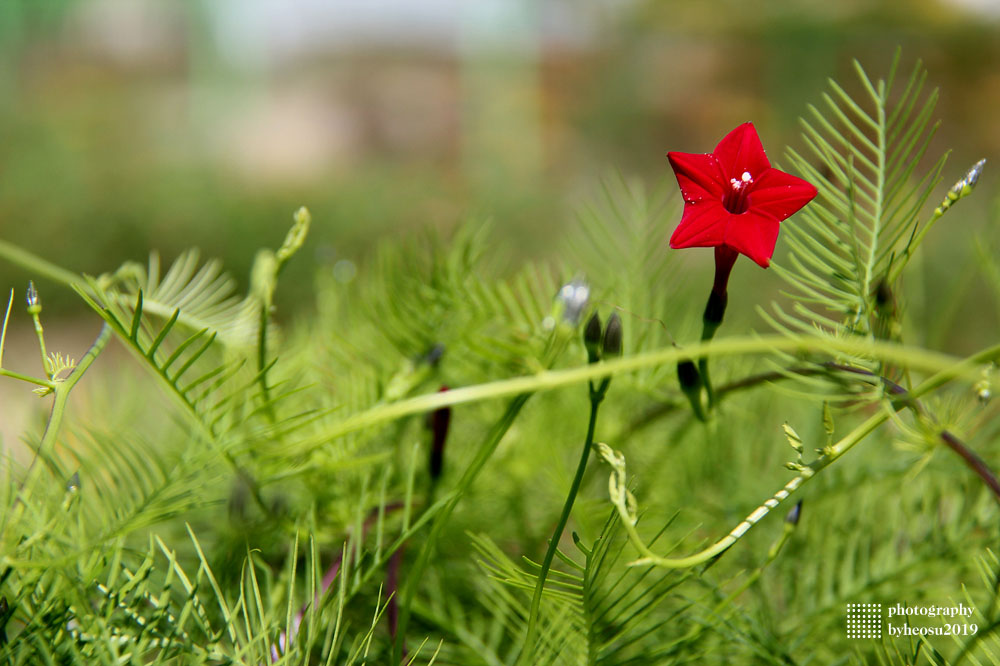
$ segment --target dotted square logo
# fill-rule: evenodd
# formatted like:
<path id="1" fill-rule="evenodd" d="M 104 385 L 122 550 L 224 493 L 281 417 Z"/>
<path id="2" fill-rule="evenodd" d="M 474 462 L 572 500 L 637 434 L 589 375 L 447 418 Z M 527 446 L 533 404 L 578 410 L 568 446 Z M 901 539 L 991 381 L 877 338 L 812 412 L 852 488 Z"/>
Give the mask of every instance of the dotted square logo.
<path id="1" fill-rule="evenodd" d="M 877 603 L 848 603 L 847 606 L 846 621 L 847 638 L 882 638 L 882 605 Z"/>

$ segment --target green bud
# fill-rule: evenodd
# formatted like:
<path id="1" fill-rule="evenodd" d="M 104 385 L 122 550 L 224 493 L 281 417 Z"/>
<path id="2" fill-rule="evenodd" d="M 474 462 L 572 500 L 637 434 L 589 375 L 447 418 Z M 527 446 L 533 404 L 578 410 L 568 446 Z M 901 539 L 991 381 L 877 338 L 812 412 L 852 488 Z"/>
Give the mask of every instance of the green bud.
<path id="1" fill-rule="evenodd" d="M 603 355 L 608 358 L 612 358 L 621 356 L 623 343 L 623 328 L 621 320 L 617 313 L 613 313 L 606 324 L 603 341 Z"/>
<path id="2" fill-rule="evenodd" d="M 985 405 L 992 399 L 992 376 L 995 365 L 991 363 L 982 370 L 980 379 L 974 384 L 973 389 L 977 396 L 981 404 Z"/>
<path id="3" fill-rule="evenodd" d="M 28 313 L 34 315 L 41 313 L 42 308 L 39 296 L 33 281 L 29 281 L 29 284 L 26 295 L 26 300 L 28 308 Z"/>
<path id="4" fill-rule="evenodd" d="M 311 224 L 311 215 L 308 209 L 303 206 L 296 211 L 293 216 L 294 222 L 283 243 L 276 253 L 276 257 L 279 267 L 287 261 L 296 252 L 301 248 L 304 243 Z"/>
<path id="5" fill-rule="evenodd" d="M 583 337 L 589 363 L 596 363 L 600 358 L 600 352 L 602 333 L 601 319 L 596 311 L 588 320 L 584 329 Z"/>
<path id="6" fill-rule="evenodd" d="M 947 194 L 946 197 L 935 211 L 938 216 L 942 215 L 949 208 L 956 202 L 971 193 L 976 185 L 984 167 L 986 159 L 981 159 L 969 170 L 963 178 L 954 184 Z"/>

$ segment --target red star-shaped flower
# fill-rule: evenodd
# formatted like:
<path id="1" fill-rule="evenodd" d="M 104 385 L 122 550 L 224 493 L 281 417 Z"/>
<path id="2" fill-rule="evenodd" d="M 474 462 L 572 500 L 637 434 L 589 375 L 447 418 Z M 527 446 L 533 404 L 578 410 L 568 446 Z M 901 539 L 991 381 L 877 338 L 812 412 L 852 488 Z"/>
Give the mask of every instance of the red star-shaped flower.
<path id="1" fill-rule="evenodd" d="M 724 137 L 710 154 L 668 152 L 668 158 L 676 176 L 685 204 L 681 221 L 670 240 L 670 246 L 675 249 L 691 247 L 727 247 L 745 255 L 764 268 L 768 267 L 775 248 L 780 222 L 799 210 L 816 196 L 817 189 L 806 181 L 771 167 L 753 124 L 748 122 L 739 126 Z"/>

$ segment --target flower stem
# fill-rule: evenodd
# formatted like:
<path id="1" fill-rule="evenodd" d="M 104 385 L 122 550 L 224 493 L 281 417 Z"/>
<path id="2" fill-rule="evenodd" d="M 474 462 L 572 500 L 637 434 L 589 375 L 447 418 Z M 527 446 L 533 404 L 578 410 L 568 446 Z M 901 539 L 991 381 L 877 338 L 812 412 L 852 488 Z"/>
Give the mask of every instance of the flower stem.
<path id="1" fill-rule="evenodd" d="M 723 245 L 715 248 L 715 275 L 712 289 L 703 314 L 703 329 L 701 337 L 702 342 L 711 341 L 723 320 L 728 302 L 728 281 L 735 262 L 739 255 L 735 250 Z M 708 358 L 703 356 L 698 359 L 698 368 L 702 383 L 705 389 L 709 412 L 713 409 L 716 403 L 716 397 L 710 379 L 708 367 Z"/>
<path id="2" fill-rule="evenodd" d="M 897 279 L 927 234 L 937 221 L 941 218 L 944 213 L 943 209 L 939 207 L 932 215 L 928 222 L 918 231 L 915 225 L 911 236 L 900 255 L 891 266 L 886 279 L 891 284 Z"/>
<path id="3" fill-rule="evenodd" d="M 422 580 L 424 570 L 427 566 L 442 532 L 456 506 L 478 476 L 515 420 L 532 393 L 522 393 L 511 400 L 502 416 L 489 432 L 479 448 L 474 459 L 465 472 L 445 505 L 435 516 L 429 532 L 402 590 L 397 593 L 401 599 L 396 638 L 394 642 L 392 664 L 399 664 L 402 659 L 402 643 L 405 639 L 409 619 L 416 590 Z"/>
<path id="4" fill-rule="evenodd" d="M 728 300 L 725 292 L 720 293 L 713 289 L 708 300 L 703 320 L 702 342 L 711 341 L 722 321 Z M 716 403 L 716 396 L 710 378 L 708 364 L 708 357 L 703 356 L 698 359 L 698 369 L 702 384 L 705 389 L 709 411 L 713 409 Z"/>
<path id="5" fill-rule="evenodd" d="M 0 329 L 0 369 L 3 365 L 3 357 L 5 346 L 6 334 L 7 326 L 9 319 L 14 296 L 14 291 L 12 288 L 2 325 L 2 329 Z"/>
<path id="6" fill-rule="evenodd" d="M 713 409 L 716 403 L 716 399 L 709 373 L 707 357 L 701 357 L 698 361 L 698 367 L 702 382 L 706 392 L 708 407 L 709 410 Z M 700 421 L 707 421 L 707 415 L 695 413 Z"/>
<path id="7" fill-rule="evenodd" d="M 44 433 L 21 484 L 22 492 L 16 500 L 17 511 L 9 511 L 0 524 L 0 532 L 4 532 L 18 520 L 34 488 L 34 483 L 41 467 L 37 464 L 40 459 L 48 459 L 55 447 L 57 436 L 61 426 L 70 393 L 110 340 L 111 336 L 111 328 L 105 322 L 96 339 L 77 365 L 64 381 L 53 383 L 54 400 Z"/>
<path id="8" fill-rule="evenodd" d="M 524 646 L 518 663 L 528 663 L 534 652 L 534 642 L 537 635 L 538 616 L 544 585 L 546 579 L 580 487 L 592 447 L 598 411 L 606 393 L 609 381 L 606 377 L 597 389 L 590 382 L 590 413 L 586 438 L 579 463 L 560 517 L 549 543 L 536 584 L 529 613 L 528 626 Z"/>
<path id="9" fill-rule="evenodd" d="M 267 380 L 267 373 L 269 368 L 267 356 L 267 332 L 269 320 L 269 306 L 265 299 L 262 299 L 260 305 L 259 329 L 258 334 L 258 368 L 258 381 L 261 391 L 261 397 L 264 403 L 264 412 L 271 424 L 276 424 L 277 418 Z"/>
<path id="10" fill-rule="evenodd" d="M 0 376 L 6 376 L 53 390 L 55 387 L 55 382 L 41 379 L 6 369 L 0 368 Z"/>
<path id="11" fill-rule="evenodd" d="M 51 365 L 47 353 L 46 345 L 45 345 L 43 329 L 38 312 L 31 312 L 35 330 L 39 345 L 42 362 L 43 371 L 49 380 L 53 380 L 53 375 L 51 369 Z"/>
<path id="12" fill-rule="evenodd" d="M 964 460 L 973 472 L 977 474 L 994 495 L 995 499 L 1000 502 L 1000 483 L 984 460 L 967 446 L 958 438 L 948 430 L 942 430 L 939 436 L 944 443 Z"/>

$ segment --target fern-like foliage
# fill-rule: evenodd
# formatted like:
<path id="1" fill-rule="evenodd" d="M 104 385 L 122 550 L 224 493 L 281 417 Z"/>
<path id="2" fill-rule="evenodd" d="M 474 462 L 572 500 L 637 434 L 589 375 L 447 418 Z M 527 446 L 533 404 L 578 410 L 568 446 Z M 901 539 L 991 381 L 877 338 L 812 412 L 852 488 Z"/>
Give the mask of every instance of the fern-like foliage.
<path id="1" fill-rule="evenodd" d="M 853 95 L 832 80 L 820 106 L 809 106 L 810 115 L 802 120 L 804 150 L 788 149 L 789 164 L 818 188 L 819 196 L 799 214 L 783 224 L 782 234 L 789 251 L 787 259 L 774 265 L 775 270 L 790 286 L 789 296 L 795 301 L 790 313 L 775 304 L 774 315 L 766 317 L 781 330 L 893 337 L 893 264 L 900 261 L 899 252 L 915 234 L 925 202 L 940 179 L 946 155 L 924 167 L 922 163 L 938 124 L 931 121 L 938 91 L 925 93 L 926 70 L 918 63 L 902 84 L 897 78 L 898 52 L 885 79 L 872 80 L 858 62 L 854 62 L 860 93 Z"/>
<path id="2" fill-rule="evenodd" d="M 236 284 L 234 279 L 224 272 L 220 260 L 211 260 L 201 263 L 198 250 L 188 250 L 180 255 L 170 266 L 166 273 L 161 275 L 160 258 L 157 252 L 152 252 L 147 266 L 132 262 L 125 264 L 113 274 L 102 276 L 94 282 L 103 296 L 112 296 L 123 305 L 133 305 L 140 290 L 143 295 L 143 308 L 146 313 L 169 319 L 177 311 L 180 323 L 193 330 L 205 329 L 215 333 L 226 344 L 234 346 L 253 345 L 257 342 L 260 301 L 249 296 L 241 298 L 235 294 Z"/>
<path id="3" fill-rule="evenodd" d="M 679 216 L 679 199 L 670 195 L 675 190 L 665 181 L 650 192 L 637 180 L 629 180 L 619 173 L 603 179 L 598 196 L 578 210 L 576 224 L 567 237 L 567 256 L 578 266 L 586 266 L 597 302 L 614 307 L 628 324 L 624 329 L 624 349 L 632 353 L 667 347 L 675 342 L 679 323 L 692 320 L 683 310 L 688 282 L 678 278 L 675 253 L 669 251 L 667 242 Z M 638 388 L 648 391 L 661 386 L 675 370 L 669 367 L 657 367 L 635 373 Z"/>
<path id="4" fill-rule="evenodd" d="M 250 298 L 239 300 L 232 295 L 233 281 L 221 272 L 217 262 L 210 262 L 197 269 L 197 252 L 189 252 L 181 255 L 161 281 L 156 254 L 152 256 L 148 272 L 127 264 L 112 277 L 86 278 L 86 287 L 79 289 L 81 296 L 112 328 L 117 335 L 156 376 L 189 416 L 202 437 L 209 441 L 216 441 L 233 427 L 246 425 L 272 407 L 270 395 L 266 401 L 256 400 L 253 388 L 267 368 L 256 370 L 248 346 L 259 331 L 259 305 Z"/>
<path id="5" fill-rule="evenodd" d="M 392 242 L 379 247 L 371 264 L 360 266 L 358 281 L 344 286 L 327 275 L 321 289 L 337 296 L 321 301 L 319 321 L 299 345 L 309 359 L 291 358 L 308 370 L 298 378 L 335 389 L 314 395 L 310 406 L 319 416 L 310 423 L 309 436 L 299 448 L 275 450 L 275 455 L 287 459 L 290 454 L 313 453 L 337 437 L 337 448 L 324 451 L 327 462 L 341 461 L 362 441 L 368 441 L 383 428 L 342 435 L 339 423 L 362 411 L 424 392 L 436 392 L 442 384 L 460 386 L 538 371 L 544 367 L 542 359 L 557 316 L 554 301 L 562 283 L 555 270 L 531 263 L 508 276 L 498 276 L 498 262 L 488 260 L 492 249 L 488 226 L 469 222 L 447 240 L 435 235 L 418 235 L 404 243 Z"/>
<path id="6" fill-rule="evenodd" d="M 7 617 L 0 617 L 0 623 L 14 640 L 0 640 L 0 658 L 11 664 L 57 663 L 107 665 L 126 663 L 176 664 L 189 663 L 315 664 L 366 664 L 376 629 L 388 605 L 385 598 L 377 603 L 366 625 L 348 632 L 349 621 L 343 605 L 344 591 L 350 586 L 353 572 L 349 557 L 344 559 L 338 576 L 327 590 L 321 589 L 319 555 L 314 541 L 309 537 L 302 569 L 298 568 L 299 540 L 291 544 L 287 568 L 276 577 L 252 553 L 247 551 L 236 591 L 224 588 L 210 563 L 202 543 L 189 528 L 189 537 L 196 559 L 189 561 L 157 536 L 150 537 L 146 549 L 128 549 L 120 538 L 98 557 L 81 556 L 74 568 L 47 570 L 35 566 L 9 578 L 10 568 L 1 577 L 7 584 Z M 59 540 L 43 539 L 35 548 L 57 550 Z M 303 598 L 312 600 L 300 608 Z"/>
<path id="7" fill-rule="evenodd" d="M 561 566 L 552 570 L 544 590 L 541 641 L 535 653 L 535 664 L 654 664 L 667 662 L 672 648 L 690 627 L 681 621 L 681 616 L 692 604 L 678 593 L 680 586 L 691 577 L 691 573 L 627 567 L 631 554 L 620 528 L 618 514 L 612 513 L 590 548 L 576 538 L 579 560 L 559 552 Z M 498 615 L 505 618 L 512 641 L 502 663 L 512 663 L 524 639 L 528 599 L 535 587 L 539 565 L 526 559 L 523 567 L 513 563 L 486 535 L 478 535 L 472 539 L 482 565 L 493 581 L 485 595 L 485 603 Z M 667 531 L 667 523 L 654 538 L 654 542 Z"/>
<path id="8" fill-rule="evenodd" d="M 366 318 L 377 325 L 376 335 L 386 338 L 405 357 L 414 358 L 441 344 L 449 357 L 456 356 L 461 363 L 488 367 L 492 371 L 507 365 L 506 372 L 523 371 L 537 361 L 543 321 L 551 312 L 553 300 L 560 284 L 551 271 L 540 266 L 528 265 L 506 280 L 489 279 L 486 272 L 497 267 L 487 260 L 492 253 L 489 225 L 470 223 L 461 227 L 447 243 L 433 235 L 405 244 L 386 244 L 379 248 L 370 278 L 360 299 Z"/>

